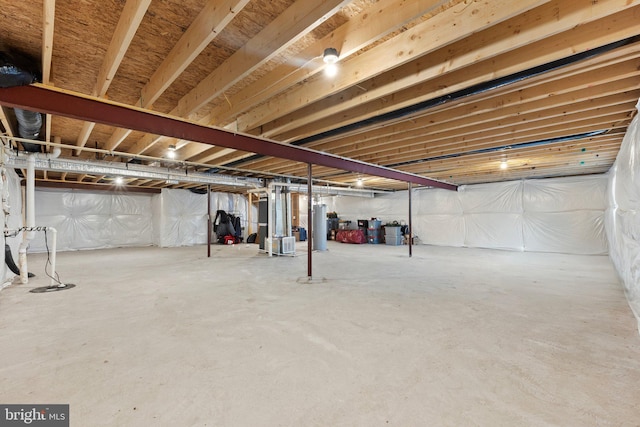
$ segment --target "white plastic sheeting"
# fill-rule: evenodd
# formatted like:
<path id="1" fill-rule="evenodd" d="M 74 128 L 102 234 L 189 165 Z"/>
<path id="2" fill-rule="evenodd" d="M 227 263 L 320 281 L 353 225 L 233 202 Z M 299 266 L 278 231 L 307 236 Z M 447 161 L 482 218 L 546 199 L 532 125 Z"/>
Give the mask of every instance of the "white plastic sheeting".
<path id="1" fill-rule="evenodd" d="M 196 194 L 188 190 L 172 189 L 163 189 L 160 195 L 154 196 L 153 206 L 154 214 L 154 244 L 162 247 L 189 246 L 199 244 L 205 244 L 207 240 L 207 194 Z M 242 226 L 245 231 L 243 237 L 247 238 L 246 233 L 248 226 L 248 200 L 245 195 L 215 192 L 211 196 L 211 213 L 213 222 L 217 210 L 223 210 L 228 213 L 240 217 Z M 257 207 L 252 207 L 252 222 L 256 223 L 257 215 Z M 253 230 L 257 230 L 257 226 L 254 226 Z"/>
<path id="2" fill-rule="evenodd" d="M 37 189 L 35 195 L 36 225 L 55 227 L 58 232 L 58 250 L 62 251 L 130 246 L 147 246 L 152 244 L 152 195 L 134 193 L 130 194 L 53 189 Z M 38 232 L 29 247 L 29 252 L 46 252 L 44 233 Z"/>
<path id="3" fill-rule="evenodd" d="M 613 167 L 610 171 L 608 198 L 609 204 L 606 217 L 606 227 L 610 250 L 610 256 L 622 280 L 629 303 L 638 321 L 638 326 L 640 331 L 640 163 L 640 125 L 639 118 L 637 114 L 628 129 Z M 640 111 L 640 100 L 636 106 Z"/>
<path id="4" fill-rule="evenodd" d="M 58 230 L 58 251 L 120 247 L 157 245 L 162 247 L 187 246 L 206 243 L 207 235 L 207 195 L 180 189 L 163 189 L 161 193 L 153 195 L 137 193 L 130 194 L 54 189 L 40 189 L 36 188 L 36 226 L 52 226 Z M 219 208 L 240 217 L 243 228 L 247 225 L 247 199 L 244 195 L 221 193 L 211 193 L 212 216 Z M 46 252 L 44 233 L 39 232 L 29 246 L 29 252 Z M 20 193 L 18 193 L 18 210 L 21 206 Z M 21 218 L 20 209 L 15 216 Z"/>
<path id="5" fill-rule="evenodd" d="M 155 196 L 153 203 L 154 211 L 157 226 L 154 233 L 154 244 L 162 247 L 187 246 L 207 243 L 207 196 L 193 193 L 189 191 L 176 189 L 163 189 L 160 195 Z"/>
<path id="6" fill-rule="evenodd" d="M 604 228 L 604 214 L 606 207 L 607 175 L 592 175 L 591 176 L 533 180 L 525 180 L 497 183 L 461 186 L 458 192 L 437 189 L 417 190 L 413 191 L 413 231 L 422 243 L 445 246 L 490 248 L 511 250 L 584 254 L 606 254 L 608 249 Z M 408 222 L 408 193 L 403 191 L 366 200 L 342 196 L 323 200 L 328 206 L 328 211 L 336 211 L 342 219 L 353 220 L 375 217 L 385 222 L 390 221 Z"/>
<path id="7" fill-rule="evenodd" d="M 0 182 L 0 191 L 8 197 L 7 201 L 10 213 L 7 219 L 5 218 L 8 229 L 19 229 L 22 225 L 22 196 L 19 179 L 15 171 L 11 169 L 5 170 L 6 181 Z M 15 275 L 6 267 L 4 249 L 3 249 L 0 256 L 1 258 L 0 276 L 2 277 L 2 282 L 0 282 L 0 289 L 6 283 L 10 281 Z M 10 237 L 5 240 L 11 248 L 12 252 L 12 257 L 17 265 L 18 259 L 18 249 L 22 240 L 22 234 L 15 237 Z"/>

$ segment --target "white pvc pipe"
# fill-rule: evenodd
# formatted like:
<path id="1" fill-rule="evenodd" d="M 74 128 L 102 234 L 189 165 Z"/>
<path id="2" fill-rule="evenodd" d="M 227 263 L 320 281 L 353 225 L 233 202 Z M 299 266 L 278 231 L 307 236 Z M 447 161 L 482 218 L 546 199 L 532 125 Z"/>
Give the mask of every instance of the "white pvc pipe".
<path id="1" fill-rule="evenodd" d="M 19 248 L 19 254 L 18 261 L 20 272 L 20 280 L 22 284 L 28 284 L 28 272 L 26 252 L 26 245 L 24 241 Z"/>
<path id="2" fill-rule="evenodd" d="M 35 225 L 35 156 L 30 155 L 27 159 L 26 193 L 26 227 L 33 228 Z M 32 240 L 34 236 L 34 232 L 31 231 L 27 233 L 27 240 Z"/>
<path id="3" fill-rule="evenodd" d="M 26 189 L 26 202 L 25 206 L 26 214 L 26 226 L 30 229 L 35 228 L 35 166 L 36 158 L 43 159 L 50 159 L 57 158 L 61 153 L 61 149 L 55 146 L 50 154 L 36 153 L 29 154 L 27 158 Z M 31 240 L 33 240 L 35 231 L 25 231 L 23 235 L 23 240 L 19 248 L 19 265 L 21 284 L 28 284 L 28 274 L 27 249 Z"/>
<path id="4" fill-rule="evenodd" d="M 35 226 L 35 213 L 34 209 L 35 203 L 35 156 L 30 154 L 27 160 L 26 187 L 25 201 L 26 221 L 26 227 L 30 228 Z M 34 235 L 33 231 L 25 231 L 23 234 L 23 240 L 19 248 L 19 258 L 18 260 L 20 272 L 20 279 L 22 284 L 28 284 L 28 278 L 27 248 Z"/>

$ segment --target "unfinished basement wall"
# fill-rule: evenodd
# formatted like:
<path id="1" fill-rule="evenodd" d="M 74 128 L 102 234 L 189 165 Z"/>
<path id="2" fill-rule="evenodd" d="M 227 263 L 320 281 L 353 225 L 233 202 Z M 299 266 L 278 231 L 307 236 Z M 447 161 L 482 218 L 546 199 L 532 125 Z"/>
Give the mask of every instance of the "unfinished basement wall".
<path id="1" fill-rule="evenodd" d="M 573 254 L 606 254 L 608 249 L 604 226 L 607 180 L 606 174 L 593 176 L 548 179 L 526 180 L 463 186 L 456 192 L 438 189 L 421 189 L 413 191 L 413 231 L 420 243 L 444 246 L 485 248 L 524 251 L 568 253 Z M 408 191 L 402 191 L 372 199 L 349 197 L 334 197 L 322 199 L 328 210 L 337 212 L 340 218 L 353 221 L 375 217 L 384 223 L 395 221 L 408 223 Z"/>
<path id="2" fill-rule="evenodd" d="M 175 189 L 163 189 L 161 194 L 155 196 L 153 201 L 154 233 L 153 243 L 161 247 L 188 246 L 207 243 L 207 194 L 197 194 L 187 190 Z M 213 222 L 217 209 L 241 217 L 241 224 L 244 229 L 243 236 L 246 240 L 248 227 L 248 200 L 245 195 L 216 192 L 211 192 L 211 213 Z M 252 206 L 252 223 L 257 219 L 257 208 Z M 253 229 L 258 229 L 254 224 Z M 216 240 L 214 235 L 211 240 Z"/>
<path id="3" fill-rule="evenodd" d="M 609 173 L 608 206 L 606 217 L 606 228 L 610 249 L 610 256 L 623 283 L 629 303 L 638 321 L 638 326 L 640 331 L 640 123 L 639 118 L 637 114 L 628 128 L 615 162 Z M 640 100 L 636 107 L 640 110 Z"/>
<path id="4" fill-rule="evenodd" d="M 60 251 L 136 246 L 148 246 L 152 244 L 152 195 L 137 193 L 92 192 L 84 190 L 58 189 L 48 189 L 36 188 L 35 199 L 36 225 L 54 227 L 57 231 L 57 246 Z M 29 247 L 29 252 L 46 252 L 45 233 L 38 232 Z"/>
<path id="5" fill-rule="evenodd" d="M 137 247 L 155 245 L 164 247 L 187 246 L 207 243 L 207 196 L 180 189 L 163 189 L 160 194 L 97 192 L 82 190 L 36 188 L 35 196 L 36 210 L 36 225 L 54 227 L 58 232 L 57 246 L 59 251 L 112 248 L 117 247 Z M 212 193 L 212 215 L 219 209 L 239 215 L 244 228 L 247 224 L 247 198 L 243 195 L 223 193 Z M 22 197 L 19 177 L 12 171 L 13 176 L 9 180 L 17 193 L 12 199 L 12 211 L 10 221 L 20 220 L 16 228 L 22 225 Z M 28 248 L 29 253 L 46 252 L 45 233 L 38 232 Z M 11 242 L 16 260 L 21 237 L 17 237 Z M 252 218 L 258 218 L 256 209 Z"/>
<path id="6" fill-rule="evenodd" d="M 19 178 L 13 169 L 6 169 L 2 171 L 2 179 L 0 182 L 0 193 L 2 194 L 3 206 L 2 214 L 5 228 L 16 230 L 23 225 L 22 210 L 22 196 Z M 0 277 L 2 280 L 0 283 L 0 289 L 9 284 L 15 276 L 6 265 L 4 251 L 0 251 L 1 266 L 0 269 Z M 18 251 L 22 237 L 22 233 L 14 237 L 3 237 L 6 244 L 8 244 L 11 250 L 13 260 L 17 265 L 18 259 Z"/>

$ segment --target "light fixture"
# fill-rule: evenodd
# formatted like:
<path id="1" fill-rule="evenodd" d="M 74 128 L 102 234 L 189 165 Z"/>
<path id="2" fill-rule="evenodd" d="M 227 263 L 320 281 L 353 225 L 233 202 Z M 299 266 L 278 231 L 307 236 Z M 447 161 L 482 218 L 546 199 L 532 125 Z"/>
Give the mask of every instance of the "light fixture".
<path id="1" fill-rule="evenodd" d="M 124 184 L 124 180 L 123 177 L 119 176 L 114 179 L 114 181 L 115 185 L 120 186 L 122 186 Z"/>
<path id="2" fill-rule="evenodd" d="M 500 169 L 505 170 L 508 168 L 508 164 L 506 160 L 502 160 L 500 164 Z"/>
<path id="3" fill-rule="evenodd" d="M 176 146 L 174 145 L 169 145 L 166 153 L 167 157 L 171 159 L 175 159 L 176 157 Z"/>
<path id="4" fill-rule="evenodd" d="M 356 184 L 357 187 L 361 187 L 363 186 L 363 182 L 362 178 L 358 178 Z"/>
<path id="5" fill-rule="evenodd" d="M 338 69 L 337 65 L 338 57 L 338 51 L 334 48 L 328 48 L 324 50 L 323 58 L 323 62 L 326 64 L 324 70 L 325 74 L 330 77 L 334 77 L 337 73 Z"/>
<path id="6" fill-rule="evenodd" d="M 323 61 L 327 64 L 335 64 L 338 60 L 338 52 L 335 48 L 329 47 L 331 48 L 326 48 L 324 51 L 323 57 Z"/>

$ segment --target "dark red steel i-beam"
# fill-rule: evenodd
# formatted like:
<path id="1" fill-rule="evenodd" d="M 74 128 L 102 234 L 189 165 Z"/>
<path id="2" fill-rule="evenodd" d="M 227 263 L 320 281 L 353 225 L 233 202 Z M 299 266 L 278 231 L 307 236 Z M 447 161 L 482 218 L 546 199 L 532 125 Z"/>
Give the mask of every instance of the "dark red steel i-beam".
<path id="1" fill-rule="evenodd" d="M 183 119 L 57 88 L 35 84 L 8 88 L 0 88 L 0 104 L 10 107 L 18 108 L 56 115 L 149 133 L 229 148 L 306 163 L 310 163 L 352 172 L 382 177 L 427 186 L 456 191 L 458 186 L 418 175 L 310 149 L 291 145 L 267 139 L 206 126 Z"/>

